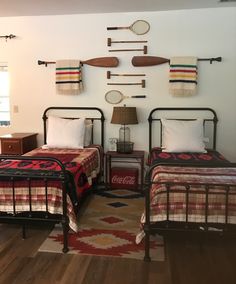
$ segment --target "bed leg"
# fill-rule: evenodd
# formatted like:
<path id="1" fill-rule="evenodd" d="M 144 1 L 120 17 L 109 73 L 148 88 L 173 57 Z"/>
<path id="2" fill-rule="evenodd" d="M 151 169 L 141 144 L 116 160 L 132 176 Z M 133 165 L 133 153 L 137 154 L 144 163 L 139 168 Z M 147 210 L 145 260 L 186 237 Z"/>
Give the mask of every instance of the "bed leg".
<path id="1" fill-rule="evenodd" d="M 68 222 L 64 222 L 62 223 L 63 227 L 63 250 L 62 248 L 63 253 L 67 253 L 69 251 L 68 246 L 68 235 L 69 229 Z"/>
<path id="2" fill-rule="evenodd" d="M 26 239 L 26 227 L 24 223 L 22 226 L 22 239 Z"/>
<path id="3" fill-rule="evenodd" d="M 151 261 L 150 252 L 150 235 L 149 231 L 145 231 L 145 252 L 144 261 L 149 262 Z"/>

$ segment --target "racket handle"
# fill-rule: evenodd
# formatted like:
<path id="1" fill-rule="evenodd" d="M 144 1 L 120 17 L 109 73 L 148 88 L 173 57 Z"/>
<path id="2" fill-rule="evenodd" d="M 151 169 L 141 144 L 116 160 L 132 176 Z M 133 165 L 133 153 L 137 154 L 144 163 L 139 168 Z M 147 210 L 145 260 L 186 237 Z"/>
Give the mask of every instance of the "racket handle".
<path id="1" fill-rule="evenodd" d="M 133 98 L 146 98 L 146 95 L 137 95 L 135 96 L 130 96 Z"/>
<path id="2" fill-rule="evenodd" d="M 107 30 L 117 30 L 119 28 L 117 27 L 107 27 Z"/>

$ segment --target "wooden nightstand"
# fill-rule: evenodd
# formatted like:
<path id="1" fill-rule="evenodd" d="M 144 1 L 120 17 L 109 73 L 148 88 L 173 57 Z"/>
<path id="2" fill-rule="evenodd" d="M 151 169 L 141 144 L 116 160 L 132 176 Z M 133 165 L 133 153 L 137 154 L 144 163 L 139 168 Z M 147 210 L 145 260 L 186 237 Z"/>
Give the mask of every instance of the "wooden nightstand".
<path id="1" fill-rule="evenodd" d="M 10 155 L 21 155 L 36 148 L 37 147 L 37 143 L 36 139 L 37 133 L 12 133 L 14 134 L 9 134 L 1 136 L 0 135 L 1 147 L 1 154 Z"/>
<path id="2" fill-rule="evenodd" d="M 105 180 L 106 188 L 111 186 L 111 172 L 112 164 L 113 162 L 118 163 L 122 163 L 127 165 L 129 163 L 137 163 L 140 167 L 139 166 L 140 178 L 140 184 L 137 188 L 141 191 L 143 190 L 144 176 L 144 162 L 145 152 L 143 151 L 132 151 L 134 152 L 128 154 L 126 153 L 119 153 L 115 151 L 109 151 L 105 153 Z"/>

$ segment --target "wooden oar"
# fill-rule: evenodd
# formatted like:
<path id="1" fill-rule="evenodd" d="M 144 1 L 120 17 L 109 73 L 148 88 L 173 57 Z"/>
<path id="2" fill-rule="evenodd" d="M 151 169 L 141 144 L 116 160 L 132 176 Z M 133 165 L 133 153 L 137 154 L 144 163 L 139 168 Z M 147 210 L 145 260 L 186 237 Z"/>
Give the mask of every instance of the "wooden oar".
<path id="1" fill-rule="evenodd" d="M 158 65 L 169 62 L 169 59 L 160 57 L 152 56 L 134 56 L 132 59 L 132 65 L 135 66 L 147 66 Z"/>
<path id="2" fill-rule="evenodd" d="M 135 66 L 146 66 L 159 65 L 165 63 L 170 62 L 170 59 L 160 57 L 152 56 L 134 56 L 132 59 L 132 65 Z M 222 57 L 217 57 L 213 58 L 198 58 L 198 61 L 210 61 L 211 64 L 214 61 L 220 62 L 222 61 Z"/>
<path id="3" fill-rule="evenodd" d="M 97 57 L 99 58 L 94 58 L 83 61 L 80 62 L 83 64 L 84 64 L 97 67 L 117 67 L 119 63 L 119 59 L 116 57 Z M 47 67 L 48 64 L 54 64 L 57 62 L 53 61 L 46 61 L 38 60 L 38 65 L 45 65 Z"/>

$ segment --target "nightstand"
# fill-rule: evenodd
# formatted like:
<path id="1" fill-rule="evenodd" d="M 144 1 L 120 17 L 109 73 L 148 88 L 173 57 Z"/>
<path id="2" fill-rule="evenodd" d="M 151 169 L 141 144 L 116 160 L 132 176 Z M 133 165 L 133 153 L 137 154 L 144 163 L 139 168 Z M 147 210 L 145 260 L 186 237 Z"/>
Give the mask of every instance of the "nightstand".
<path id="1" fill-rule="evenodd" d="M 1 146 L 1 154 L 10 155 L 21 155 L 36 148 L 37 146 L 37 141 L 36 139 L 37 133 L 15 133 L 11 134 L 8 134 L 0 136 Z"/>
<path id="2" fill-rule="evenodd" d="M 144 162 L 145 152 L 143 151 L 132 151 L 134 152 L 128 154 L 126 153 L 121 153 L 114 151 L 109 151 L 105 153 L 105 180 L 106 188 L 111 187 L 111 177 L 112 163 L 122 163 L 126 165 L 130 163 L 136 163 L 139 165 L 140 179 L 140 184 L 137 188 L 141 191 L 143 190 L 144 174 Z M 121 165 L 125 172 L 126 167 L 125 167 Z"/>

